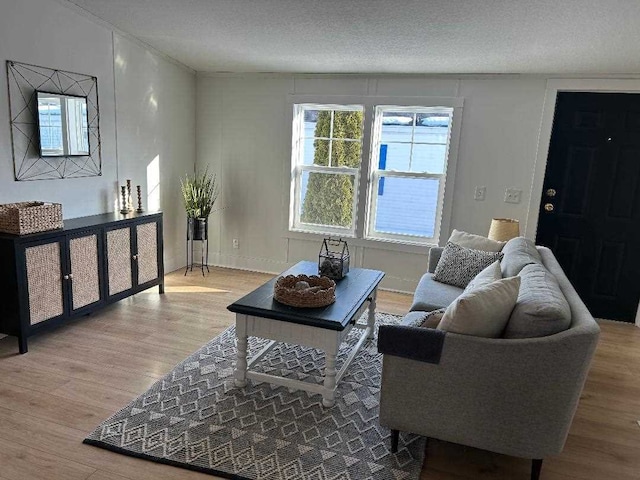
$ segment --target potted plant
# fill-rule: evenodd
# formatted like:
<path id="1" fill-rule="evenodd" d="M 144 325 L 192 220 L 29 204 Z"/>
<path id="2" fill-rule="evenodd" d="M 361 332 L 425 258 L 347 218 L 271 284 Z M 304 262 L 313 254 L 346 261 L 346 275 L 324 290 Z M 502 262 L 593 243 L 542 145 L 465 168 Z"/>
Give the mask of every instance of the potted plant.
<path id="1" fill-rule="evenodd" d="M 195 171 L 193 175 L 186 174 L 184 179 L 181 179 L 181 190 L 184 204 L 188 220 L 188 225 L 187 238 L 191 240 L 206 240 L 208 231 L 208 218 L 217 199 L 219 192 L 219 188 L 216 175 L 208 172 L 208 166 L 203 173 L 199 174 Z"/>

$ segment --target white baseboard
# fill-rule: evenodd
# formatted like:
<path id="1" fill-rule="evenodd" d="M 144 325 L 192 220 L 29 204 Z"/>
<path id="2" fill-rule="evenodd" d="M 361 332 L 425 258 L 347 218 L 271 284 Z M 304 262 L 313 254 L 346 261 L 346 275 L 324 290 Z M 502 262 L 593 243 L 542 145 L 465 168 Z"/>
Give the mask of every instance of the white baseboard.
<path id="1" fill-rule="evenodd" d="M 210 265 L 241 270 L 272 274 L 278 274 L 293 266 L 296 262 L 291 263 L 269 259 L 222 254 L 211 254 L 209 258 Z M 417 286 L 419 279 L 408 279 L 387 275 L 383 280 L 380 287 L 381 289 L 401 293 L 413 294 Z"/>

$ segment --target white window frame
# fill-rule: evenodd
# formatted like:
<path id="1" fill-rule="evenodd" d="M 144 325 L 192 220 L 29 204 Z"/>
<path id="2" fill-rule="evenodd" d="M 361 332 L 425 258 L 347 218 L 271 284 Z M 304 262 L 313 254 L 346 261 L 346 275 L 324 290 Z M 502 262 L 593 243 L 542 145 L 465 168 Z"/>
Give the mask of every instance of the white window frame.
<path id="1" fill-rule="evenodd" d="M 364 106 L 355 104 L 332 104 L 300 103 L 293 106 L 292 153 L 291 159 L 292 167 L 292 197 L 290 217 L 290 230 L 299 232 L 329 234 L 354 237 L 356 231 L 359 197 L 360 173 L 363 161 L 362 152 L 363 142 L 361 138 L 361 151 L 360 168 L 313 165 L 304 165 L 303 160 L 304 152 L 302 146 L 304 139 L 303 133 L 304 125 L 304 110 L 342 111 L 364 111 Z M 301 181 L 305 172 L 312 173 L 314 172 L 328 174 L 348 175 L 353 177 L 354 185 L 354 193 L 352 209 L 353 221 L 351 227 L 343 227 L 332 225 L 322 225 L 305 223 L 300 220 L 301 204 Z M 329 141 L 329 164 L 331 160 L 331 149 L 333 140 L 345 140 L 340 138 L 336 139 L 332 136 L 333 130 L 333 114 L 329 138 L 317 137 Z"/>
<path id="2" fill-rule="evenodd" d="M 364 239 L 383 240 L 416 244 L 432 244 L 437 243 L 440 235 L 441 222 L 448 165 L 454 109 L 449 107 L 402 106 L 393 105 L 376 105 L 373 119 L 370 158 L 370 169 L 369 192 L 367 204 L 367 219 Z M 384 170 L 378 169 L 382 136 L 382 121 L 384 112 L 414 113 L 412 114 L 429 113 L 440 114 L 450 117 L 447 138 L 443 173 Z M 389 232 L 377 232 L 375 228 L 378 194 L 378 185 L 380 178 L 394 178 L 438 179 L 439 183 L 437 205 L 433 237 L 404 234 L 396 234 Z M 413 149 L 414 141 L 412 135 L 411 144 Z"/>
<path id="3" fill-rule="evenodd" d="M 338 234 L 351 239 L 349 245 L 419 253 L 423 253 L 425 248 L 439 245 L 440 236 L 449 234 L 461 127 L 464 99 L 459 97 L 378 96 L 364 95 L 296 94 L 287 96 L 289 125 L 293 126 L 288 139 L 293 159 L 296 137 L 293 113 L 295 104 L 335 105 L 339 106 L 360 105 L 364 106 L 364 126 L 362 150 L 362 158 L 359 176 L 359 186 L 356 190 L 358 197 L 357 213 L 355 219 L 355 231 L 349 234 L 343 231 L 317 230 L 319 231 L 297 230 L 293 226 L 295 190 L 295 164 L 290 160 L 286 169 L 286 180 L 292 188 L 286 190 L 288 197 L 283 200 L 289 207 L 289 214 L 283 226 L 285 238 L 304 240 L 317 241 L 327 234 Z M 368 200 L 371 194 L 371 188 L 378 188 L 372 182 L 371 176 L 372 166 L 371 156 L 373 128 L 373 113 L 377 105 L 393 105 L 397 107 L 407 106 L 434 107 L 453 107 L 446 172 L 446 180 L 441 192 L 441 209 L 436 224 L 438 234 L 431 241 L 407 239 L 405 235 L 397 239 L 366 236 L 369 219 Z"/>

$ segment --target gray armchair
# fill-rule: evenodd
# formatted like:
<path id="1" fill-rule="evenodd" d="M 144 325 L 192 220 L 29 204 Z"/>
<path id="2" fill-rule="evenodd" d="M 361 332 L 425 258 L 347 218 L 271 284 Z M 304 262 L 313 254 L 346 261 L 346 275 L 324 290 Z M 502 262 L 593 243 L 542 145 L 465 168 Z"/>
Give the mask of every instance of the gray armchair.
<path id="1" fill-rule="evenodd" d="M 539 248 L 544 264 L 556 277 L 571 308 L 572 322 L 568 330 L 545 337 L 521 339 L 489 339 L 443 332 L 431 329 L 399 325 L 380 327 L 378 349 L 383 354 L 383 365 L 380 407 L 380 424 L 392 430 L 392 450 L 397 451 L 399 430 L 513 456 L 533 459 L 531 479 L 538 479 L 543 458 L 560 453 L 564 446 L 598 340 L 599 327 L 567 279 L 552 253 L 547 248 Z"/>

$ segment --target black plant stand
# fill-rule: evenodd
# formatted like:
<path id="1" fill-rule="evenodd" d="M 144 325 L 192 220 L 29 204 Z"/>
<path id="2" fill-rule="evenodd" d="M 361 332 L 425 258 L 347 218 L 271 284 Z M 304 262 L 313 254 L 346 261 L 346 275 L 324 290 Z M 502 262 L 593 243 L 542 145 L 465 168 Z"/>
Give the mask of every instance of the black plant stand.
<path id="1" fill-rule="evenodd" d="M 201 219 L 187 218 L 187 242 L 186 246 L 187 264 L 184 275 L 186 276 L 187 272 L 192 271 L 194 266 L 202 268 L 201 269 L 203 277 L 205 274 L 205 268 L 209 274 L 208 259 L 208 219 Z M 194 243 L 199 241 L 201 244 L 201 262 L 198 264 L 194 263 Z"/>

